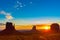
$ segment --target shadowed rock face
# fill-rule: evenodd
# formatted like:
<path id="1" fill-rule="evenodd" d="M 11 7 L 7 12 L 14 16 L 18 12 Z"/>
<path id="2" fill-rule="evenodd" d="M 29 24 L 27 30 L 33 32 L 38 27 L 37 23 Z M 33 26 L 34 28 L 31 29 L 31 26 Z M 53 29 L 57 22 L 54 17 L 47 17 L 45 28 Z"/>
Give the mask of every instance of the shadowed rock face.
<path id="1" fill-rule="evenodd" d="M 59 30 L 59 24 L 55 23 L 54 22 L 51 26 L 51 30 L 55 32 L 58 32 Z"/>
<path id="2" fill-rule="evenodd" d="M 21 34 L 21 33 L 15 30 L 15 28 L 11 22 L 7 22 L 6 24 L 6 28 L 2 31 L 1 30 L 0 35 L 13 35 L 11 34 L 15 35 L 14 34 L 16 35 Z"/>
<path id="3" fill-rule="evenodd" d="M 40 32 L 37 30 L 35 25 L 34 24 L 31 32 L 35 34 Z"/>
<path id="4" fill-rule="evenodd" d="M 34 25 L 32 29 L 34 31 L 36 31 L 36 26 Z"/>
<path id="5" fill-rule="evenodd" d="M 11 31 L 14 31 L 15 29 L 15 28 L 11 22 L 7 22 L 6 25 L 6 29 L 5 30 L 9 31 L 7 30 Z"/>

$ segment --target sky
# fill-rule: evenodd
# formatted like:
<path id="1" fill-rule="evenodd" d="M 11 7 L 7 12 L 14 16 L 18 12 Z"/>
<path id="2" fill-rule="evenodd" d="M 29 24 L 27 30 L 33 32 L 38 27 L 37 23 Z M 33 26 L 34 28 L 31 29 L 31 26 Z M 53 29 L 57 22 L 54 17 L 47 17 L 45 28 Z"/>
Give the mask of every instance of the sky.
<path id="1" fill-rule="evenodd" d="M 18 24 L 22 25 L 22 24 L 26 25 L 27 24 L 41 24 L 50 23 L 54 23 L 55 22 L 60 23 L 60 0 L 0 0 L 0 23 L 4 23 L 8 21 L 11 21 L 18 25 Z"/>

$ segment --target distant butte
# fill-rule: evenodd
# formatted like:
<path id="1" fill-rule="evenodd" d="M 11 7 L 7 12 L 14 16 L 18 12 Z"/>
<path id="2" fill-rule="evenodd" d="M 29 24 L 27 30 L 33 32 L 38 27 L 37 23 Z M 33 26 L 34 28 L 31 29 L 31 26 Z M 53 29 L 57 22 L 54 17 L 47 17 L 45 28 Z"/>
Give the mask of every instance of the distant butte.
<path id="1" fill-rule="evenodd" d="M 7 22 L 6 25 L 6 29 L 4 29 L 4 30 L 0 32 L 0 35 L 13 35 L 11 34 L 16 35 L 23 34 L 15 30 L 15 28 L 11 22 Z"/>

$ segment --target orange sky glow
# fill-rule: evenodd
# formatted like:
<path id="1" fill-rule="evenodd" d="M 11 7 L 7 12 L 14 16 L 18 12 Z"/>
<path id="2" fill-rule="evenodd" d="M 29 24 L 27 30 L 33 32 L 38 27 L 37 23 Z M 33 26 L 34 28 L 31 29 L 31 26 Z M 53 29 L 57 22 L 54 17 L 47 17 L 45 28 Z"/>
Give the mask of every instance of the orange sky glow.
<path id="1" fill-rule="evenodd" d="M 15 25 L 15 29 L 18 30 L 31 30 L 33 26 L 34 25 Z M 42 25 L 36 25 L 36 29 L 38 30 L 42 29 L 49 30 L 50 29 L 50 25 L 46 25 L 44 24 Z M 0 30 L 6 29 L 5 28 L 5 24 L 4 26 L 0 26 Z"/>

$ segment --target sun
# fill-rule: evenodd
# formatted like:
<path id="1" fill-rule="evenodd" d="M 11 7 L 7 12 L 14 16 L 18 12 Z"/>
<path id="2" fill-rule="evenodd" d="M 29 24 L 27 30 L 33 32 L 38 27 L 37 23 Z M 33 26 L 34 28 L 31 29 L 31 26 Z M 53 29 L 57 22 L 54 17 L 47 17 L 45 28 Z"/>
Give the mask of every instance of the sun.
<path id="1" fill-rule="evenodd" d="M 44 31 L 45 32 L 49 32 L 50 30 L 50 26 L 45 26 L 43 27 Z"/>
<path id="2" fill-rule="evenodd" d="M 45 26 L 44 28 L 45 30 L 49 30 L 51 28 L 49 26 Z"/>
<path id="3" fill-rule="evenodd" d="M 50 26 L 44 26 L 42 27 L 39 28 L 45 30 L 50 30 Z"/>
<path id="4" fill-rule="evenodd" d="M 50 29 L 48 28 L 50 27 L 45 27 L 46 30 Z"/>

